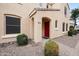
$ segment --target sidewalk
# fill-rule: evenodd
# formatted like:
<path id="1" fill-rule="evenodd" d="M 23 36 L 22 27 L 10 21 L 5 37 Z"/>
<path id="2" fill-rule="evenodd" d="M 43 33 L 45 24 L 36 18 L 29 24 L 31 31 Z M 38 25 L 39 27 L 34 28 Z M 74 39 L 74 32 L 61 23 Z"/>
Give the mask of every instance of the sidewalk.
<path id="1" fill-rule="evenodd" d="M 68 35 L 63 36 L 53 39 L 54 40 L 58 42 L 63 44 L 72 48 L 75 48 L 77 44 L 79 41 L 79 34 L 75 35 L 71 36 L 73 37 L 69 36 L 66 36 Z"/>
<path id="2" fill-rule="evenodd" d="M 55 41 L 58 43 L 59 47 L 59 55 L 62 56 L 79 56 L 79 34 L 77 35 L 72 37 L 66 36 L 59 37 L 55 39 L 52 40 Z"/>

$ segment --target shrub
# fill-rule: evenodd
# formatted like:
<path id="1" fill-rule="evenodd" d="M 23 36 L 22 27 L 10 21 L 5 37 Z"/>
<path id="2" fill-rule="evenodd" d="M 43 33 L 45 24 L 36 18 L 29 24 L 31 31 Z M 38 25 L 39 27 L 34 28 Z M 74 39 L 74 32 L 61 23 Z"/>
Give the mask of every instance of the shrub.
<path id="1" fill-rule="evenodd" d="M 74 32 L 74 27 L 72 26 L 69 27 L 68 36 L 71 36 L 76 34 L 75 30 Z"/>
<path id="2" fill-rule="evenodd" d="M 73 34 L 73 32 L 72 31 L 68 31 L 68 36 L 72 36 Z"/>
<path id="3" fill-rule="evenodd" d="M 59 54 L 59 49 L 58 44 L 57 44 L 54 42 L 50 40 L 47 42 L 46 43 L 44 49 L 44 55 L 47 56 L 58 56 Z"/>
<path id="4" fill-rule="evenodd" d="M 24 45 L 28 44 L 28 39 L 27 35 L 23 34 L 17 36 L 17 41 L 18 45 Z"/>
<path id="5" fill-rule="evenodd" d="M 77 30 L 77 33 L 79 33 L 79 30 Z"/>
<path id="6" fill-rule="evenodd" d="M 73 25 L 72 27 L 71 25 L 69 28 L 69 31 L 73 31 L 74 29 Z"/>
<path id="7" fill-rule="evenodd" d="M 76 35 L 77 34 L 77 30 L 74 30 L 73 33 L 73 35 Z"/>

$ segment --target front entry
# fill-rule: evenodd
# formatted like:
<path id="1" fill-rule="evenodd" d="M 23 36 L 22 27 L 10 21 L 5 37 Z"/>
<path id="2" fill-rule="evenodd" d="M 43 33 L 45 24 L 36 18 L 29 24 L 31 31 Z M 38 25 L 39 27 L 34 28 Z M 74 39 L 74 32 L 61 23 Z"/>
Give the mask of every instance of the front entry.
<path id="1" fill-rule="evenodd" d="M 48 22 L 44 22 L 44 35 L 45 37 L 49 38 L 49 20 Z"/>

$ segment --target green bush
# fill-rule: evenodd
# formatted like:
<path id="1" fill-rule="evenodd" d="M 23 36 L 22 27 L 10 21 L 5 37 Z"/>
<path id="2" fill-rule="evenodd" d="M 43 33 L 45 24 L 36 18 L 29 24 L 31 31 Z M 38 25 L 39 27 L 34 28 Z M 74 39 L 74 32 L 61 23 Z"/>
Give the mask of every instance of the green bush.
<path id="1" fill-rule="evenodd" d="M 19 35 L 17 37 L 17 44 L 20 45 L 24 45 L 28 44 L 28 39 L 27 35 L 23 34 Z"/>
<path id="2" fill-rule="evenodd" d="M 73 29 L 75 28 L 72 26 L 69 27 L 68 36 L 76 35 L 77 33 L 77 31 Z"/>
<path id="3" fill-rule="evenodd" d="M 48 40 L 50 41 L 46 42 L 44 49 L 44 55 L 47 56 L 58 56 L 59 54 L 59 50 L 58 43 L 57 45 L 54 41 Z"/>
<path id="4" fill-rule="evenodd" d="M 69 28 L 69 31 L 73 31 L 74 29 L 73 25 L 72 27 L 71 25 Z"/>
<path id="5" fill-rule="evenodd" d="M 77 30 L 74 30 L 73 33 L 73 35 L 77 35 Z"/>
<path id="6" fill-rule="evenodd" d="M 68 31 L 68 36 L 72 36 L 73 34 L 73 32 L 72 31 Z"/>

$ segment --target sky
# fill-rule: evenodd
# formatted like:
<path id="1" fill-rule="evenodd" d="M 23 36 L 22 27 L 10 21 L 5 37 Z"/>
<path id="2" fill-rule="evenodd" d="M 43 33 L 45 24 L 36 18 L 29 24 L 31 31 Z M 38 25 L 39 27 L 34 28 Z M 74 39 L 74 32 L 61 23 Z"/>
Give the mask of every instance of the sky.
<path id="1" fill-rule="evenodd" d="M 77 8 L 79 8 L 79 3 L 69 3 L 70 10 Z"/>

